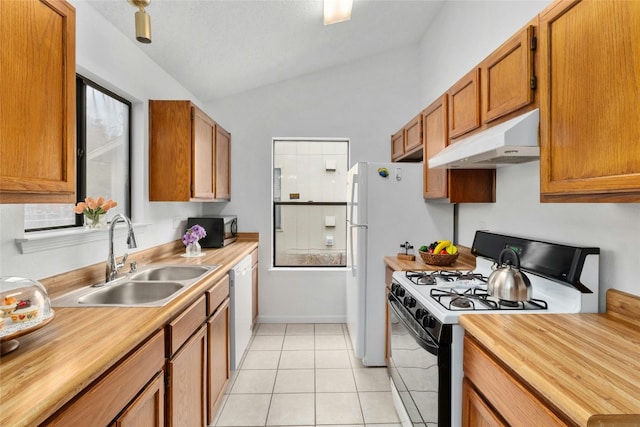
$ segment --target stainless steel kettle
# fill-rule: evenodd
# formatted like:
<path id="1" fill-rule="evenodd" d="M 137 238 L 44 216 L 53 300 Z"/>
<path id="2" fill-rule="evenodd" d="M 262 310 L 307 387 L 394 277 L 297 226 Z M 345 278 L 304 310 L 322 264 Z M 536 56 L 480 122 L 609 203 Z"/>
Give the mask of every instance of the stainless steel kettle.
<path id="1" fill-rule="evenodd" d="M 507 248 L 500 252 L 497 264 L 492 267 L 493 271 L 490 275 L 487 281 L 487 291 L 490 296 L 496 297 L 501 300 L 516 301 L 526 301 L 531 299 L 531 286 L 530 281 L 526 275 L 520 271 L 520 260 L 518 255 L 513 249 Z M 512 258 L 512 260 L 504 260 L 508 257 Z"/>

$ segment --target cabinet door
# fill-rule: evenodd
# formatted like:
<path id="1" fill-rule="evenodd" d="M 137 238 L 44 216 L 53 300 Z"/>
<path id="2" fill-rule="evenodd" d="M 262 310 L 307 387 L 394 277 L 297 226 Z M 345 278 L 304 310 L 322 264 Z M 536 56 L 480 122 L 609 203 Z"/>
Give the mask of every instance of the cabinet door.
<path id="1" fill-rule="evenodd" d="M 215 198 L 215 184 L 214 180 L 215 174 L 215 160 L 214 156 L 215 144 L 214 134 L 215 124 L 202 111 L 197 108 L 193 107 L 192 138 L 193 138 L 192 159 L 192 197 L 196 199 L 211 199 Z"/>
<path id="2" fill-rule="evenodd" d="M 424 110 L 423 115 L 424 148 L 423 177 L 424 199 L 442 199 L 448 197 L 448 169 L 432 169 L 428 167 L 428 159 L 443 150 L 448 145 L 447 110 L 447 95 L 445 94 Z"/>
<path id="3" fill-rule="evenodd" d="M 164 351 L 165 337 L 162 330 L 148 340 L 133 353 L 122 360 L 96 383 L 90 386 L 84 391 L 70 404 L 64 407 L 46 421 L 43 425 L 52 426 L 65 426 L 101 427 L 109 424 L 126 408 L 157 373 L 161 371 L 164 364 Z"/>
<path id="4" fill-rule="evenodd" d="M 413 118 L 405 127 L 404 152 L 409 153 L 422 148 L 422 117 L 420 113 L 419 115 Z"/>
<path id="5" fill-rule="evenodd" d="M 479 127 L 481 122 L 480 119 L 480 69 L 476 68 L 470 72 L 461 79 L 453 86 L 448 90 L 448 102 L 449 138 L 456 138 Z"/>
<path id="6" fill-rule="evenodd" d="M 482 84 L 482 100 L 484 116 L 484 122 L 487 123 L 504 116 L 532 103 L 534 99 L 534 72 L 533 65 L 534 45 L 533 41 L 534 31 L 533 26 L 528 26 L 514 35 L 483 61 L 481 70 Z"/>
<path id="7" fill-rule="evenodd" d="M 404 128 L 403 128 L 391 136 L 391 154 L 392 162 L 396 160 L 404 154 Z"/>
<path id="8" fill-rule="evenodd" d="M 640 202 L 640 96 L 638 51 L 640 47 L 640 1 L 584 1 L 557 2 L 540 14 L 540 51 L 541 65 L 540 88 L 541 120 L 540 137 L 541 201 Z"/>
<path id="9" fill-rule="evenodd" d="M 193 142 L 192 129 L 193 125 L 192 104 L 188 101 L 166 100 L 149 100 L 149 201 L 189 201 L 192 197 L 192 148 Z"/>
<path id="10" fill-rule="evenodd" d="M 202 325 L 198 330 L 175 355 L 168 363 L 168 373 L 169 377 L 167 393 L 168 417 L 169 426 L 177 427 L 188 426 L 206 426 L 206 408 L 207 350 L 207 325 Z"/>
<path id="11" fill-rule="evenodd" d="M 143 391 L 116 420 L 114 425 L 117 427 L 163 427 L 165 418 L 164 407 L 164 371 L 161 371 L 147 386 Z"/>
<path id="12" fill-rule="evenodd" d="M 75 9 L 63 0 L 42 1 L 0 1 L 0 94 L 0 158 L 2 162 L 0 169 L 0 203 L 75 203 L 76 173 L 75 162 Z"/>
<path id="13" fill-rule="evenodd" d="M 462 427 L 505 427 L 508 425 L 489 407 L 481 396 L 474 389 L 466 378 L 464 378 L 462 392 Z"/>
<path id="14" fill-rule="evenodd" d="M 216 199 L 230 200 L 230 151 L 231 135 L 220 126 L 216 124 L 215 149 L 215 195 Z"/>
<path id="15" fill-rule="evenodd" d="M 208 424 L 212 425 L 219 405 L 230 377 L 230 366 L 229 305 L 228 297 L 211 318 L 207 321 L 208 335 L 208 375 L 207 414 Z"/>

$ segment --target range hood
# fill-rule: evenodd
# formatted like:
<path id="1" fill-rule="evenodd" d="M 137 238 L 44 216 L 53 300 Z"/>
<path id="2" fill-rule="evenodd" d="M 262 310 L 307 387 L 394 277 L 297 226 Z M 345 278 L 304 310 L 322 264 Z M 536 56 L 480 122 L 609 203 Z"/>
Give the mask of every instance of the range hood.
<path id="1" fill-rule="evenodd" d="M 539 120 L 539 108 L 531 111 L 479 133 L 463 139 L 450 145 L 427 161 L 429 168 L 450 169 L 494 169 L 500 166 L 533 161 L 539 158 L 538 130 Z"/>

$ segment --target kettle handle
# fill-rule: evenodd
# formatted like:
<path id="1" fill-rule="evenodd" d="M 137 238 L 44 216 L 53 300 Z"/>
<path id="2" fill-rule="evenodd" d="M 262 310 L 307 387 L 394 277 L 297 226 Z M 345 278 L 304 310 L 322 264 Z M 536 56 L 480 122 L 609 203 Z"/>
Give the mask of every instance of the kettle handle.
<path id="1" fill-rule="evenodd" d="M 504 263 L 504 259 L 505 257 L 509 258 L 510 257 L 514 261 L 514 267 L 517 269 L 521 268 L 520 267 L 520 260 L 518 255 L 516 251 L 510 248 L 505 248 L 500 252 L 498 260 L 498 263 L 501 267 Z"/>

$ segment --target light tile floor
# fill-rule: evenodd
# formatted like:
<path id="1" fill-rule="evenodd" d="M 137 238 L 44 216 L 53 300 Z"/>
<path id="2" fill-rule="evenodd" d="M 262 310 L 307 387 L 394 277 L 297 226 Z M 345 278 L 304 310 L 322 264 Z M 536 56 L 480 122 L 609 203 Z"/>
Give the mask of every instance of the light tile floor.
<path id="1" fill-rule="evenodd" d="M 365 368 L 354 355 L 345 325 L 339 324 L 260 324 L 252 338 L 239 369 L 233 373 L 227 392 L 219 409 L 214 427 L 244 426 L 290 426 L 355 427 L 360 426 L 397 427 L 401 425 L 393 405 L 386 368 Z"/>

